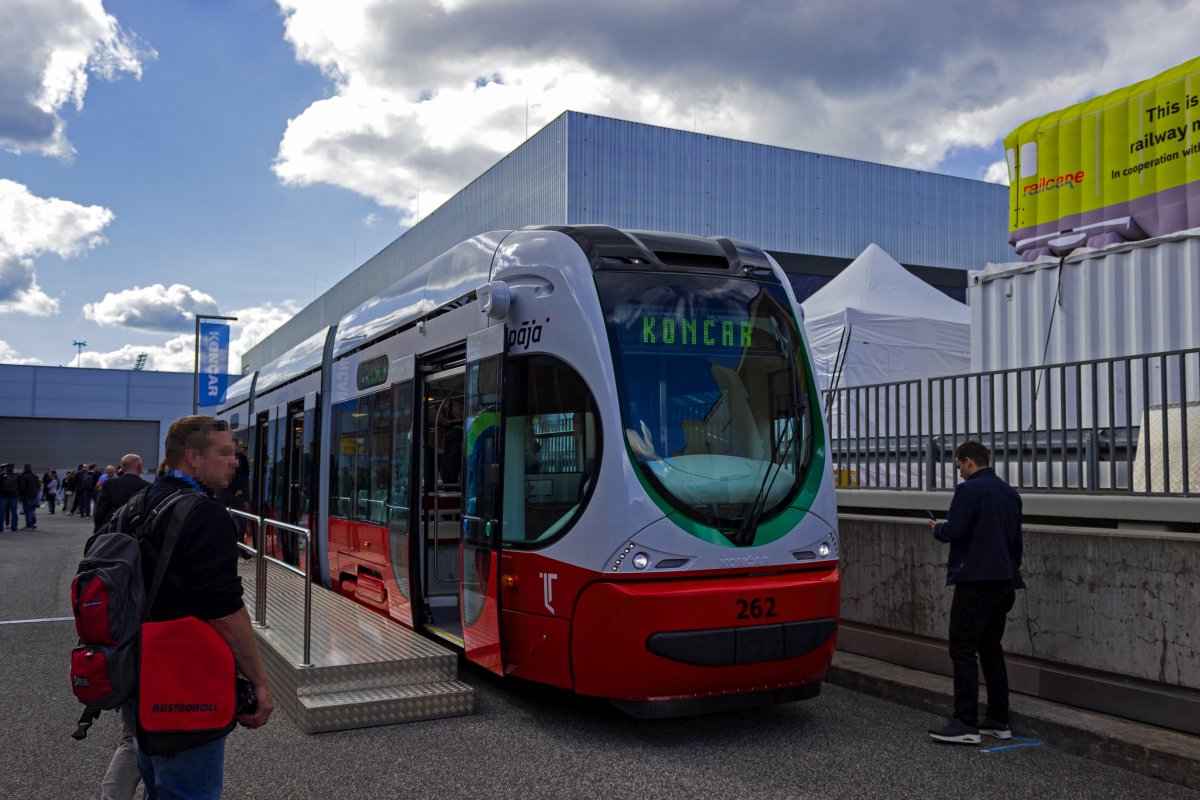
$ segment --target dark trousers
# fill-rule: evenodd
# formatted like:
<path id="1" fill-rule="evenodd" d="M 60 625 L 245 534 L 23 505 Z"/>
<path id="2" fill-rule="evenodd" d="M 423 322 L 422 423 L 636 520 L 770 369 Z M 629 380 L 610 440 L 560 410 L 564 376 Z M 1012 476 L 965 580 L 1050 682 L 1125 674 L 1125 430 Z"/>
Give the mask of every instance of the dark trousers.
<path id="1" fill-rule="evenodd" d="M 0 510 L 3 514 L 3 518 L 0 522 L 0 530 L 1 532 L 7 523 L 11 522 L 11 531 L 18 531 L 19 509 L 19 498 L 15 497 L 8 498 L 0 498 Z"/>
<path id="2" fill-rule="evenodd" d="M 977 726 L 979 693 L 978 672 L 981 667 L 987 686 L 988 714 L 995 722 L 1008 723 L 1009 697 L 1006 665 L 1001 643 L 1007 616 L 1015 601 L 1015 591 L 1010 581 L 984 581 L 956 584 L 950 615 L 949 651 L 953 666 L 955 703 L 955 719 L 971 727 Z"/>

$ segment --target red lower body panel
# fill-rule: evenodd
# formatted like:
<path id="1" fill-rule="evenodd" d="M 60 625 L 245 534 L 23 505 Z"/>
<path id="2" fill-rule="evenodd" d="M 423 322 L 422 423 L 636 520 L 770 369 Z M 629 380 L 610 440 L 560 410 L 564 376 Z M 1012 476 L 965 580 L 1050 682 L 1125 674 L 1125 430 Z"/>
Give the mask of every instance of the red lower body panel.
<path id="1" fill-rule="evenodd" d="M 646 643 L 658 633 L 704 642 L 727 636 L 749 641 L 774 636 L 782 643 L 785 629 L 801 629 L 807 621 L 839 620 L 840 581 L 837 568 L 760 576 L 723 577 L 665 581 L 615 581 L 590 584 L 581 592 L 572 623 L 571 658 L 575 692 L 617 700 L 641 701 L 686 698 L 765 690 L 810 683 L 823 678 L 833 657 L 836 636 L 832 634 L 808 651 L 791 657 L 764 656 L 761 652 L 747 656 L 748 663 L 717 665 L 690 663 L 651 652 Z"/>

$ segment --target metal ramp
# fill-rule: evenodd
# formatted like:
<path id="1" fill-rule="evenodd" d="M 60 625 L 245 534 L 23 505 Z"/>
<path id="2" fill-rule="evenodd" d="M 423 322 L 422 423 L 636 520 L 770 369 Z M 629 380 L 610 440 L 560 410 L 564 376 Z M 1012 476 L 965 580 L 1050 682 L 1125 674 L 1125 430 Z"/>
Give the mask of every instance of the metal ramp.
<path id="1" fill-rule="evenodd" d="M 304 578 L 267 560 L 266 628 L 254 628 L 276 702 L 306 734 L 471 714 L 474 710 L 474 689 L 457 679 L 457 654 L 326 589 L 313 587 L 312 601 L 311 667 L 303 668 Z M 239 571 L 249 606 L 255 594 L 255 561 L 239 559 Z"/>

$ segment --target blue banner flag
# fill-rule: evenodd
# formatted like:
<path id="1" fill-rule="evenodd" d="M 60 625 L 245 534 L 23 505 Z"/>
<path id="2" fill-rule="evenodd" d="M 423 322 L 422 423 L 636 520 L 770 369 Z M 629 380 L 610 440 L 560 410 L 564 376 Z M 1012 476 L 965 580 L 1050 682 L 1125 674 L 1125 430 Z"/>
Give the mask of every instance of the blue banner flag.
<path id="1" fill-rule="evenodd" d="M 214 408 L 224 401 L 228 384 L 228 361 L 230 334 L 230 325 L 218 322 L 200 321 L 200 341 L 198 391 L 197 403 L 200 408 Z"/>

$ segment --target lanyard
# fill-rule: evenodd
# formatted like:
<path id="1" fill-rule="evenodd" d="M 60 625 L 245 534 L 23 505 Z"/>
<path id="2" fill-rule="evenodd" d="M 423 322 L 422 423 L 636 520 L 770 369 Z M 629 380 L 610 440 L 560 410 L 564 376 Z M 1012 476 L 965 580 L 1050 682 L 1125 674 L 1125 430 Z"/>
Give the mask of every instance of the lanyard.
<path id="1" fill-rule="evenodd" d="M 166 473 L 166 476 L 176 478 L 183 481 L 200 493 L 205 493 L 203 487 L 194 479 L 190 476 L 178 470 L 172 470 Z"/>

